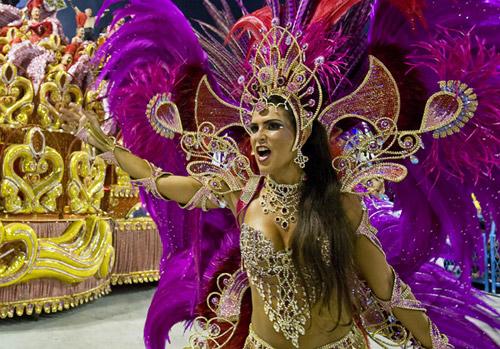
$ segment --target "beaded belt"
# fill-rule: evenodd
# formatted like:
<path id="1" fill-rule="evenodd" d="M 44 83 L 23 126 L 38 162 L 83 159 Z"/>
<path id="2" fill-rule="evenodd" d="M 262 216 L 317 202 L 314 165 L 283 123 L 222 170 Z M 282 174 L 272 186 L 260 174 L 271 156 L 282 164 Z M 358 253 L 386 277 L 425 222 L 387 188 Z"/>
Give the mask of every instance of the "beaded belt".
<path id="1" fill-rule="evenodd" d="M 353 325 L 350 331 L 345 336 L 340 339 L 322 346 L 315 348 L 318 349 L 343 349 L 347 348 L 354 349 L 364 349 L 368 348 L 363 335 L 359 330 L 357 326 Z M 277 349 L 271 345 L 258 336 L 253 330 L 251 323 L 250 325 L 248 338 L 247 336 L 243 349 Z"/>

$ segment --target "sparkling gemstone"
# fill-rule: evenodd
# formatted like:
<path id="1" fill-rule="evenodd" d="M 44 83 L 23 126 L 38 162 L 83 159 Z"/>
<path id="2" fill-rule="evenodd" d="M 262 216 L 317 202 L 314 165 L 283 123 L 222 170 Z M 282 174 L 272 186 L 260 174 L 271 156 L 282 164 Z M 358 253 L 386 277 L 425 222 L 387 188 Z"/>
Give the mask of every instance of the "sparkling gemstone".
<path id="1" fill-rule="evenodd" d="M 323 64 L 325 60 L 324 56 L 320 56 L 316 57 L 314 61 L 315 65 L 321 65 Z"/>
<path id="2" fill-rule="evenodd" d="M 260 74 L 260 78 L 263 82 L 267 82 L 270 78 L 270 74 L 267 72 L 263 72 Z"/>
<path id="3" fill-rule="evenodd" d="M 262 101 L 260 101 L 256 103 L 255 108 L 258 112 L 263 111 L 266 107 L 265 103 Z"/>

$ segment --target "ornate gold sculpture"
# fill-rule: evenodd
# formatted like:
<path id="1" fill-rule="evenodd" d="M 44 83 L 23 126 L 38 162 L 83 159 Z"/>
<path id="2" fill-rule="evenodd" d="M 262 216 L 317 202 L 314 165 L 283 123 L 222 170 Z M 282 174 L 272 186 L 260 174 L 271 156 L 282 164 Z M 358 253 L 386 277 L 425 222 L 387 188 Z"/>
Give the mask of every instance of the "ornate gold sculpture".
<path id="1" fill-rule="evenodd" d="M 60 154 L 52 148 L 45 145 L 45 137 L 39 127 L 34 127 L 26 134 L 24 144 L 10 145 L 5 152 L 2 167 L 2 174 L 3 178 L 0 188 L 0 195 L 4 200 L 5 211 L 9 213 L 46 213 L 55 212 L 57 207 L 57 199 L 62 193 L 62 181 L 64 169 L 64 163 Z M 35 134 L 40 136 L 41 146 L 37 149 L 34 138 Z"/>
<path id="2" fill-rule="evenodd" d="M 107 114 L 103 103 L 105 80 L 96 90 L 92 82 L 96 74 L 87 61 L 95 54 L 96 44 L 77 37 L 69 44 L 54 32 L 40 40 L 30 28 L 26 19 L 19 27 L 4 27 L 0 36 L 0 137 L 3 144 L 0 185 L 0 318 L 62 311 L 97 298 L 111 291 L 110 284 L 157 281 L 159 277 L 158 265 L 161 254 L 161 246 L 154 222 L 148 217 L 133 212 L 142 210 L 137 188 L 131 185 L 130 180 L 123 172 L 106 179 L 107 167 L 102 159 L 93 157 L 87 147 L 79 151 L 79 142 L 71 135 L 72 129 L 61 129 L 60 111 L 71 102 L 97 114 L 102 122 Z M 115 224 L 111 225 L 101 218 L 86 216 L 107 210 Z M 130 251 L 153 251 L 145 258 Z M 110 186 L 110 195 L 106 195 L 106 186 Z M 118 262 L 114 263 L 115 249 Z M 66 165 L 69 174 L 63 173 Z"/>
<path id="3" fill-rule="evenodd" d="M 69 164 L 69 182 L 67 190 L 71 212 L 77 214 L 96 213 L 101 211 L 100 207 L 101 201 L 104 195 L 104 183 L 106 171 L 106 163 L 101 158 L 92 156 L 90 146 L 84 146 L 84 150 L 72 153 Z"/>
<path id="4" fill-rule="evenodd" d="M 6 63 L 1 67 L 0 86 L 0 123 L 6 123 L 12 125 L 26 125 L 28 118 L 32 113 L 34 108 L 34 91 L 31 81 L 17 74 L 17 69 L 12 63 Z"/>
<path id="5" fill-rule="evenodd" d="M 40 123 L 42 127 L 56 129 L 60 128 L 60 122 L 59 114 L 61 109 L 68 106 L 71 103 L 82 105 L 83 99 L 83 95 L 79 87 L 71 83 L 71 76 L 65 71 L 60 70 L 50 75 L 49 80 L 41 85 L 39 95 L 40 102 L 37 109 L 37 114 L 40 118 Z"/>
<path id="6" fill-rule="evenodd" d="M 4 37 L 0 37 L 0 46 L 3 46 L 1 53 L 0 51 L 0 56 L 4 62 L 5 58 L 4 54 L 6 55 L 9 51 L 11 48 L 11 42 L 15 39 L 18 34 L 19 30 L 14 27 L 12 27 L 7 30 L 5 35 Z"/>
<path id="7" fill-rule="evenodd" d="M 61 38 L 60 36 L 56 34 L 52 34 L 46 40 L 40 41 L 39 46 L 43 47 L 48 50 L 50 50 L 56 52 L 60 55 L 60 50 L 62 42 L 61 43 Z"/>
<path id="8" fill-rule="evenodd" d="M 112 245 L 112 234 L 109 224 L 103 219 L 95 217 L 90 217 L 85 220 L 78 220 L 70 224 L 61 236 L 50 238 L 38 238 L 36 233 L 29 225 L 21 223 L 13 223 L 3 226 L 0 222 L 0 288 L 17 283 L 40 278 L 55 278 L 67 283 L 80 282 L 92 276 L 100 278 L 106 277 L 110 273 L 114 260 L 114 249 Z"/>
<path id="9" fill-rule="evenodd" d="M 102 101 L 102 91 L 105 90 L 106 82 L 102 81 L 97 89 L 98 90 L 93 89 L 86 92 L 84 99 L 84 109 L 90 111 L 94 112 L 95 114 L 99 116 L 99 121 L 103 121 L 106 112 L 105 111 Z"/>

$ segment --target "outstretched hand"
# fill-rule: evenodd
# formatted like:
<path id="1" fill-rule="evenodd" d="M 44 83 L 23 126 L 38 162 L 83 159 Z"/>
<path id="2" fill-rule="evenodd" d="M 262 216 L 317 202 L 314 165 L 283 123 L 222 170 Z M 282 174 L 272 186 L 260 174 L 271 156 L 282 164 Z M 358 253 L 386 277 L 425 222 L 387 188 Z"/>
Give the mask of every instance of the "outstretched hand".
<path id="1" fill-rule="evenodd" d="M 102 131 L 96 114 L 90 111 L 83 110 L 81 106 L 71 103 L 68 108 L 63 108 L 62 110 L 61 118 L 63 122 L 61 126 L 66 132 L 73 132 L 77 130 L 76 136 L 103 152 L 109 150 L 110 142 L 110 138 Z"/>
<path id="2" fill-rule="evenodd" d="M 72 103 L 68 108 L 63 108 L 61 116 L 62 123 L 61 124 L 61 128 L 67 132 L 73 132 L 83 127 L 86 121 L 86 114 L 82 111 L 80 107 Z"/>

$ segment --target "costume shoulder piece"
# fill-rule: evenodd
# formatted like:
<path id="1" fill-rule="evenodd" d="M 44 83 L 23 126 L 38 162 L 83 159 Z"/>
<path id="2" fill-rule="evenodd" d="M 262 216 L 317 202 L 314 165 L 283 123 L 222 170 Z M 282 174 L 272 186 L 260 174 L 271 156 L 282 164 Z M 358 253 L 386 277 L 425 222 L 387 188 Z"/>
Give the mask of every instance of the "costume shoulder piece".
<path id="1" fill-rule="evenodd" d="M 419 129 L 413 130 L 398 130 L 397 123 L 400 111 L 400 98 L 397 84 L 390 72 L 377 58 L 370 56 L 370 67 L 365 79 L 355 91 L 326 107 L 319 117 L 330 135 L 336 131 L 339 123 L 348 118 L 356 119 L 364 123 L 364 130 L 358 130 L 345 140 L 342 154 L 334 158 L 332 165 L 341 177 L 343 191 L 354 193 L 364 193 L 372 191 L 373 180 L 385 180 L 396 182 L 403 180 L 408 172 L 405 166 L 394 161 L 412 157 L 423 145 L 421 137 L 424 133 L 431 132 L 435 138 L 444 137 L 459 131 L 474 114 L 477 107 L 477 98 L 472 89 L 459 81 L 439 81 L 440 90 L 428 98 Z"/>
<path id="2" fill-rule="evenodd" d="M 188 174 L 198 180 L 212 193 L 218 196 L 246 189 L 249 182 L 254 183 L 258 177 L 252 170 L 248 157 L 242 154 L 236 141 L 231 135 L 231 128 L 241 126 L 239 122 L 238 109 L 222 100 L 213 90 L 206 75 L 200 80 L 197 90 L 195 104 L 195 111 L 196 129 L 191 131 L 184 130 L 177 106 L 171 100 L 169 95 L 165 94 L 157 95 L 151 99 L 147 109 L 147 117 L 154 129 L 163 136 L 172 138 L 175 133 L 181 135 L 180 144 L 188 159 L 187 170 Z"/>
<path id="3" fill-rule="evenodd" d="M 200 179 L 215 193 L 222 194 L 243 189 L 245 182 L 256 175 L 251 171 L 249 159 L 240 152 L 238 145 L 228 130 L 232 127 L 246 128 L 252 112 L 266 107 L 266 98 L 273 95 L 282 96 L 292 107 L 298 126 L 294 149 L 300 148 L 306 141 L 303 137 L 304 131 L 317 116 L 330 136 L 338 130 L 337 126 L 346 119 L 364 122 L 365 129 L 354 134 L 346 140 L 340 155 L 334 158 L 332 165 L 339 175 L 342 183 L 342 191 L 363 194 L 371 191 L 373 180 L 399 182 L 405 178 L 407 171 L 405 166 L 394 161 L 412 157 L 423 146 L 421 135 L 431 131 L 436 138 L 454 134 L 473 116 L 477 106 L 477 97 L 466 84 L 452 80 L 439 82 L 440 91 L 433 94 L 427 101 L 420 127 L 414 130 L 399 130 L 397 124 L 400 111 L 400 98 L 396 81 L 380 60 L 370 55 L 369 71 L 360 86 L 352 93 L 326 106 L 320 113 L 316 105 L 322 104 L 322 94 L 313 92 L 322 89 L 315 74 L 317 68 L 309 69 L 304 65 L 303 53 L 298 45 L 288 44 L 284 53 L 282 43 L 276 38 L 280 36 L 294 37 L 284 28 L 277 28 L 265 37 L 260 44 L 259 58 L 249 81 L 244 87 L 240 105 L 236 106 L 226 102 L 214 92 L 206 76 L 201 79 L 197 89 L 195 115 L 197 127 L 196 131 L 184 131 L 177 107 L 166 94 L 155 96 L 149 103 L 147 115 L 153 128 L 162 135 L 170 138 L 175 133 L 182 134 L 181 146 L 191 161 L 187 167 L 189 174 Z M 320 59 L 315 61 L 316 67 L 322 63 Z M 270 53 L 265 56 L 262 52 L 275 52 L 274 56 Z"/>

